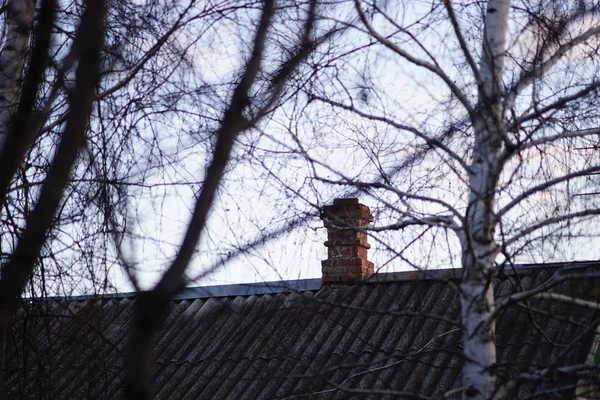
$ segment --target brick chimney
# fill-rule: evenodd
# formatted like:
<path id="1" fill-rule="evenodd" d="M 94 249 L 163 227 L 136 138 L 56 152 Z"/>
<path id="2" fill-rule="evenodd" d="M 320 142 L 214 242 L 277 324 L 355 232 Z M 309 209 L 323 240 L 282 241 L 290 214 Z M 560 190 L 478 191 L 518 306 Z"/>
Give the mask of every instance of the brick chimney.
<path id="1" fill-rule="evenodd" d="M 368 277 L 374 273 L 374 264 L 367 259 L 367 250 L 371 247 L 367 242 L 368 236 L 366 232 L 351 228 L 356 227 L 366 227 L 373 219 L 368 206 L 359 203 L 358 198 L 347 198 L 343 199 L 335 199 L 332 205 L 324 206 L 321 216 L 328 233 L 328 240 L 324 243 L 328 250 L 328 259 L 322 261 L 322 279 L 323 283 L 364 281 Z"/>

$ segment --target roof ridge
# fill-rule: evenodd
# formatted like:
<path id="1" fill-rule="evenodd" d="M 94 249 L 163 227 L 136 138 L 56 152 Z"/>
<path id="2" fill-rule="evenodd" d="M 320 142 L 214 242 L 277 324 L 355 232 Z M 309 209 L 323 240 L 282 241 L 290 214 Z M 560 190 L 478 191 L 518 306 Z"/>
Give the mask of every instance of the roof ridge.
<path id="1" fill-rule="evenodd" d="M 317 291 L 322 288 L 322 278 L 306 278 L 302 279 L 271 281 L 187 287 L 174 296 L 172 300 L 183 300 L 222 297 L 229 297 L 272 294 L 290 292 Z M 328 285 L 354 285 L 389 282 L 421 280 L 446 280 L 460 277 L 462 268 L 440 268 L 428 270 L 416 270 L 376 273 L 364 281 L 356 282 L 332 283 Z M 560 268 L 575 269 L 600 266 L 600 260 L 579 261 L 544 263 L 509 264 L 502 264 L 498 270 L 508 275 L 513 274 L 514 269 L 525 272 L 538 268 Z M 124 299 L 138 296 L 141 292 L 122 292 L 103 294 L 67 296 L 52 296 L 41 298 L 26 297 L 22 300 L 60 300 L 79 301 L 97 299 Z"/>

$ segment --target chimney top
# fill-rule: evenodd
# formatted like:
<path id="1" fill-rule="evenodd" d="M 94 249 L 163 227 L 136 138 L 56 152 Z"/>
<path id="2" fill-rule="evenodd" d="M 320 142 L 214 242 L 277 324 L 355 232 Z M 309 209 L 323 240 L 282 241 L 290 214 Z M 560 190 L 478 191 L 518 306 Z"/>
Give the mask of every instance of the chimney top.
<path id="1" fill-rule="evenodd" d="M 328 250 L 328 259 L 322 261 L 322 283 L 347 282 L 365 281 L 369 276 L 374 274 L 374 264 L 368 260 L 367 251 L 370 247 L 367 232 L 355 229 L 368 226 L 373 220 L 369 207 L 359 203 L 358 198 L 339 198 L 334 200 L 332 205 L 324 206 L 321 216 L 328 233 L 328 240 L 324 243 Z"/>
<path id="2" fill-rule="evenodd" d="M 359 204 L 359 199 L 357 198 L 337 198 L 333 200 L 333 205 L 337 206 L 338 205 L 344 205 L 349 204 L 347 205 L 355 204 Z"/>

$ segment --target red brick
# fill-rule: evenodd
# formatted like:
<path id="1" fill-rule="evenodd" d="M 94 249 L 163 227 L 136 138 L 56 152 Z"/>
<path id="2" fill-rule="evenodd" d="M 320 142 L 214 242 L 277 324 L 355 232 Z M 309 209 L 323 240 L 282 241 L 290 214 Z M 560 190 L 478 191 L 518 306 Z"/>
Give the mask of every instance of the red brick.
<path id="1" fill-rule="evenodd" d="M 332 282 L 357 281 L 365 279 L 374 272 L 374 265 L 368 261 L 367 250 L 371 247 L 368 243 L 368 236 L 366 232 L 350 229 L 352 227 L 366 227 L 373 220 L 368 207 L 359 203 L 357 199 L 335 199 L 333 205 L 324 206 L 321 216 L 328 233 L 328 240 L 324 243 L 328 250 L 328 259 L 322 262 L 323 283 Z"/>

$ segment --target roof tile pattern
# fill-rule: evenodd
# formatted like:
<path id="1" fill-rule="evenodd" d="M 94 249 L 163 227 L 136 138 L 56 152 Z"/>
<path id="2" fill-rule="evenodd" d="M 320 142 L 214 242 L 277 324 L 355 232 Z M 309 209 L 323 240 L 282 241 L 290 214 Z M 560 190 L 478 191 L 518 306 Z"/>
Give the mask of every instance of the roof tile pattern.
<path id="1" fill-rule="evenodd" d="M 441 398 L 449 391 L 460 387 L 461 331 L 457 321 L 460 311 L 456 286 L 451 281 L 415 280 L 325 286 L 319 290 L 243 296 L 176 300 L 171 302 L 167 321 L 156 341 L 154 388 L 156 398 L 166 399 L 419 398 Z M 13 399 L 114 399 L 122 396 L 123 361 L 135 298 L 102 299 L 37 301 L 28 303 L 9 335 L 9 354 L 6 373 L 7 393 Z M 501 313 L 497 321 L 498 376 L 502 381 L 524 372 L 535 373 L 540 368 L 584 363 L 598 322 L 594 311 L 571 305 L 532 300 L 526 303 L 512 305 Z M 562 387 L 559 397 L 572 398 L 574 381 L 567 375 L 550 374 L 539 382 L 518 382 L 515 397 L 526 398 Z M 520 277 L 504 277 L 496 280 L 495 291 L 499 297 L 536 287 L 548 280 L 556 270 L 539 267 Z M 597 280 L 574 280 L 559 284 L 553 291 L 597 301 L 600 285 Z M 460 398 L 459 390 L 448 398 Z"/>

